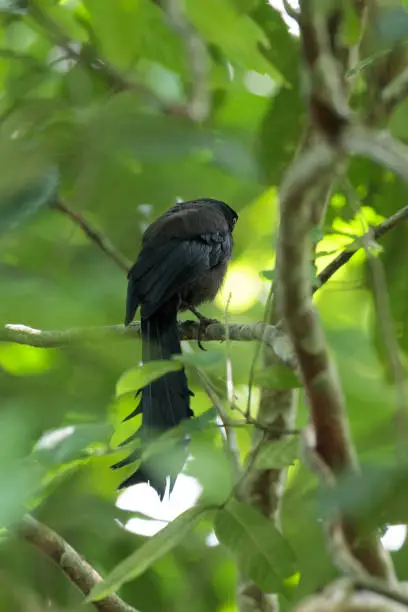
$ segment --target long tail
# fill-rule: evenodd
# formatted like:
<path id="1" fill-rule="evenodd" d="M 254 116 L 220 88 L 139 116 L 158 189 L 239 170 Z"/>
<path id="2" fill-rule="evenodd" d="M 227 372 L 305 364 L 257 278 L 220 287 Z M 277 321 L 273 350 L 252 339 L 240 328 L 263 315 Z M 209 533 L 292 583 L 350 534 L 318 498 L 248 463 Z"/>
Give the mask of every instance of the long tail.
<path id="1" fill-rule="evenodd" d="M 193 395 L 189 389 L 184 369 L 165 374 L 140 390 L 141 398 L 139 404 L 126 420 L 142 413 L 142 427 L 124 443 L 138 436 L 141 440 L 142 447 L 154 437 L 177 425 L 183 420 L 194 416 L 190 406 L 190 396 Z M 143 305 L 141 315 L 142 353 L 143 362 L 168 359 L 174 354 L 181 354 L 181 348 L 177 324 L 177 303 L 173 301 L 167 303 L 148 318 L 143 318 Z M 133 474 L 120 484 L 120 488 L 147 481 L 157 492 L 162 500 L 165 494 L 167 477 L 170 476 L 170 493 L 185 462 L 187 455 L 186 441 L 183 441 L 175 447 L 171 447 L 171 456 L 164 455 L 149 457 L 149 460 L 141 464 Z M 127 465 L 140 458 L 141 450 L 139 449 L 112 467 L 115 469 Z"/>

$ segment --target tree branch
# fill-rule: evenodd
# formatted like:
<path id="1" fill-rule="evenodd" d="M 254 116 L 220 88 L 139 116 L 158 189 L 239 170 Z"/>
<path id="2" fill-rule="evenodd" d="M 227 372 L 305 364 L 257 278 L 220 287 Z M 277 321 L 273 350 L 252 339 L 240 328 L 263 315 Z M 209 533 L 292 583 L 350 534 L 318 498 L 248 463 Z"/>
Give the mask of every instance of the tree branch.
<path id="1" fill-rule="evenodd" d="M 319 593 L 311 595 L 294 607 L 294 612 L 346 612 L 404 612 L 407 608 L 408 599 L 406 595 L 399 590 L 393 590 L 379 582 L 362 581 L 346 578 L 341 578 L 332 583 Z"/>
<path id="2" fill-rule="evenodd" d="M 136 322 L 127 327 L 120 325 L 80 328 L 73 328 L 66 330 L 41 330 L 20 324 L 6 324 L 0 328 L 0 342 L 9 342 L 42 348 L 57 348 L 74 344 L 78 344 L 90 341 L 97 342 L 108 339 L 141 338 L 140 323 Z M 262 341 L 285 363 L 291 368 L 295 368 L 295 366 L 286 336 L 280 328 L 262 323 L 252 324 L 233 324 L 228 326 L 229 339 L 236 341 Z M 212 323 L 205 328 L 201 328 L 201 340 L 210 341 L 225 341 L 226 337 L 225 325 L 218 323 Z M 183 321 L 178 324 L 181 340 L 198 340 L 199 323 L 194 321 Z"/>
<path id="3" fill-rule="evenodd" d="M 83 595 L 87 596 L 95 585 L 103 580 L 92 566 L 65 541 L 62 537 L 52 530 L 29 515 L 26 515 L 16 529 L 18 535 L 41 551 L 47 557 L 52 560 L 78 589 Z M 96 609 L 100 612 L 137 612 L 137 610 L 126 603 L 116 595 L 112 595 L 104 599 L 93 603 Z"/>
<path id="4" fill-rule="evenodd" d="M 51 203 L 51 208 L 59 211 L 68 216 L 74 223 L 80 227 L 82 231 L 86 234 L 91 241 L 95 244 L 123 270 L 127 273 L 131 266 L 131 262 L 116 249 L 106 236 L 92 227 L 84 218 L 81 214 L 72 210 L 59 198 Z"/>
<path id="5" fill-rule="evenodd" d="M 289 170 L 280 189 L 281 221 L 278 250 L 280 255 L 279 279 L 284 319 L 300 367 L 316 437 L 316 451 L 325 464 L 335 473 L 358 470 L 357 463 L 347 420 L 343 395 L 334 364 L 330 357 L 319 318 L 312 302 L 312 281 L 309 268 L 312 255 L 311 233 L 312 229 L 311 195 L 317 182 L 328 172 L 332 173 L 343 157 L 342 134 L 338 146 L 318 144 L 302 154 Z M 353 554 L 369 574 L 389 580 L 393 577 L 393 569 L 386 554 L 374 537 L 360 538 L 356 526 L 350 521 L 343 521 L 345 538 Z M 360 128 L 343 129 L 346 138 L 355 145 Z M 395 147 L 391 147 L 392 156 L 397 166 L 402 167 L 402 161 L 395 153 Z M 384 150 L 377 145 L 378 157 L 386 157 Z"/>
<path id="6" fill-rule="evenodd" d="M 334 473 L 358 469 L 346 415 L 343 395 L 334 365 L 329 355 L 320 321 L 312 302 L 311 276 L 309 269 L 312 252 L 310 238 L 312 229 L 309 194 L 322 174 L 333 170 L 337 162 L 343 155 L 341 147 L 337 150 L 333 147 L 322 156 L 322 147 L 318 145 L 302 155 L 289 171 L 280 191 L 281 211 L 281 223 L 279 245 L 282 287 L 283 310 L 288 332 L 293 344 L 303 378 L 316 435 L 316 452 Z M 355 556 L 369 574 L 387 579 L 393 576 L 392 567 L 381 547 L 374 538 L 359 539 L 355 525 L 349 521 L 343 524 L 347 543 Z"/>
<path id="7" fill-rule="evenodd" d="M 294 161 L 285 176 L 280 189 L 280 228 L 277 252 L 277 271 L 278 297 L 286 330 L 292 343 L 302 376 L 315 436 L 315 454 L 321 464 L 335 476 L 343 472 L 358 472 L 358 465 L 347 418 L 344 398 L 334 363 L 330 356 L 320 320 L 312 300 L 313 289 L 309 263 L 313 260 L 312 230 L 324 214 L 325 204 L 316 197 L 322 184 L 343 170 L 349 155 L 365 154 L 370 149 L 370 157 L 403 175 L 407 173 L 407 162 L 404 147 L 386 135 L 371 131 L 353 122 L 348 103 L 348 93 L 344 76 L 344 51 L 341 47 L 342 2 L 337 1 L 324 5 L 318 0 L 300 0 L 301 14 L 300 27 L 308 84 L 308 103 L 311 120 L 318 135 Z M 351 555 L 367 574 L 387 580 L 394 580 L 394 572 L 391 561 L 373 534 L 362 536 L 353 520 L 340 517 L 340 528 Z"/>
<path id="8" fill-rule="evenodd" d="M 302 192 L 304 179 L 311 171 L 316 160 L 314 156 L 306 158 L 307 162 L 295 180 L 299 182 L 298 196 L 307 201 L 309 218 L 315 228 L 322 223 L 331 191 L 334 176 L 328 171 L 337 162 L 330 146 L 321 141 L 321 132 L 334 139 L 350 116 L 347 102 L 351 81 L 347 83 L 344 77 L 345 70 L 355 63 L 358 55 L 356 46 L 351 51 L 340 46 L 341 10 L 338 3 L 323 4 L 319 1 L 300 0 L 300 13 L 296 16 L 301 32 L 304 59 L 309 66 L 308 83 L 305 89 L 308 95 L 310 123 L 307 128 L 299 146 L 299 155 L 316 145 L 315 153 L 326 166 L 327 172 L 319 173 L 313 185 L 308 188 L 307 193 Z M 275 432 L 267 433 L 262 439 L 259 432 L 254 433 L 252 454 L 256 453 L 259 446 L 280 438 L 279 429 L 290 429 L 296 417 L 297 393 L 291 390 L 262 389 L 258 420 L 275 428 Z M 246 498 L 248 502 L 274 521 L 279 528 L 280 518 L 280 507 L 287 470 L 252 470 L 246 482 Z M 279 607 L 277 598 L 264 592 L 251 581 L 240 578 L 238 599 L 239 609 L 268 612 L 276 612 Z M 266 322 L 275 325 L 282 317 L 280 287 L 285 281 L 280 265 L 281 254 L 277 249 L 276 277 L 273 288 L 274 300 L 268 300 Z M 264 351 L 264 367 L 274 367 L 274 356 Z M 310 277 L 310 259 L 304 272 Z"/>

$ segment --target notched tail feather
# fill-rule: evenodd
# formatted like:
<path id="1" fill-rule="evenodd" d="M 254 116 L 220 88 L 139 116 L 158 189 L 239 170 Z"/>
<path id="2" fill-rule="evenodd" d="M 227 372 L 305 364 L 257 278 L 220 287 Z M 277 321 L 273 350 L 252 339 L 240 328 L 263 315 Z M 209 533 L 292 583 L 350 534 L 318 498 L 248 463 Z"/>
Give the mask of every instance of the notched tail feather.
<path id="1" fill-rule="evenodd" d="M 118 469 L 139 460 L 146 445 L 156 436 L 176 426 L 181 422 L 194 416 L 190 406 L 190 398 L 193 394 L 189 389 L 184 369 L 168 373 L 141 389 L 137 395 L 141 394 L 140 403 L 125 420 L 126 421 L 142 413 L 142 427 L 120 445 L 122 446 L 140 437 L 141 447 L 114 465 L 112 469 Z M 182 353 L 177 326 L 177 301 L 173 300 L 147 318 L 143 318 L 143 304 L 141 325 L 143 362 L 168 359 L 174 354 Z M 170 481 L 170 493 L 173 488 L 177 477 L 186 460 L 188 452 L 187 448 L 188 440 L 186 438 L 174 444 L 169 452 L 165 451 L 154 455 L 139 465 L 138 469 L 119 485 L 119 489 L 145 482 L 149 483 L 157 492 L 162 500 L 165 493 L 167 477 Z"/>

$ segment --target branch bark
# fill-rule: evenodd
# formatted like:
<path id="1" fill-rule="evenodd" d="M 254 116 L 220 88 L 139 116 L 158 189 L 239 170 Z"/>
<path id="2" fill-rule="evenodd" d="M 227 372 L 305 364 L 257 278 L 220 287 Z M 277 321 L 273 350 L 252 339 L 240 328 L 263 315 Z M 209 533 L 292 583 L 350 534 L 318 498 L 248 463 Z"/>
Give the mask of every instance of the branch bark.
<path id="1" fill-rule="evenodd" d="M 322 327 L 312 301 L 312 281 L 310 273 L 310 263 L 312 256 L 311 234 L 313 229 L 311 199 L 316 184 L 325 174 L 334 172 L 337 165 L 343 161 L 345 149 L 349 153 L 374 148 L 373 155 L 389 161 L 395 167 L 402 169 L 402 160 L 394 143 L 375 134 L 370 138 L 363 128 L 345 125 L 336 144 L 322 143 L 313 146 L 296 160 L 288 172 L 280 190 L 281 222 L 278 247 L 280 268 L 279 273 L 282 308 L 287 331 L 292 342 L 302 375 L 316 437 L 316 453 L 335 474 L 345 471 L 359 471 L 348 424 L 343 395 L 334 364 L 329 355 Z M 350 550 L 368 574 L 390 580 L 394 578 L 393 569 L 388 557 L 375 537 L 360 538 L 352 521 L 343 521 L 344 535 Z M 362 134 L 365 139 L 362 146 L 359 138 Z"/>
<path id="2" fill-rule="evenodd" d="M 34 546 L 55 563 L 83 595 L 87 596 L 95 585 L 103 580 L 101 577 L 91 565 L 80 555 L 59 535 L 48 527 L 39 522 L 30 515 L 26 515 L 16 529 L 17 534 L 22 538 Z M 138 612 L 137 610 L 125 602 L 116 595 L 112 595 L 102 600 L 92 603 L 99 612 Z"/>
<path id="3" fill-rule="evenodd" d="M 386 585 L 368 582 L 368 583 L 345 579 L 340 579 L 330 585 L 321 592 L 308 597 L 295 607 L 294 612 L 337 612 L 341 609 L 341 612 L 404 612 L 407 608 L 408 599 L 406 595 L 399 591 L 389 589 Z"/>
<path id="4" fill-rule="evenodd" d="M 316 436 L 316 455 L 329 472 L 337 473 L 346 470 L 358 470 L 353 444 L 349 432 L 343 397 L 334 366 L 329 356 L 320 322 L 312 302 L 313 291 L 310 265 L 313 258 L 312 230 L 322 222 L 332 181 L 345 167 L 350 154 L 367 155 L 385 165 L 405 178 L 408 165 L 404 147 L 395 141 L 379 133 L 374 133 L 354 124 L 348 104 L 350 85 L 344 77 L 346 69 L 350 68 L 351 53 L 342 47 L 340 32 L 344 6 L 340 1 L 323 4 L 318 0 L 301 0 L 299 20 L 302 46 L 308 81 L 307 89 L 310 124 L 300 150 L 300 154 L 285 177 L 280 193 L 281 221 L 277 253 L 275 304 L 267 323 L 276 323 L 281 314 L 293 345 L 299 367 L 302 373 Z M 394 572 L 390 559 L 374 536 L 361 539 L 354 523 L 343 520 L 340 526 L 351 555 L 367 573 L 390 581 L 394 580 Z M 279 524 L 279 509 L 285 475 L 284 471 L 271 470 L 253 474 L 247 485 L 247 500 Z M 296 399 L 293 392 L 279 392 L 263 390 L 258 418 L 288 424 L 294 417 Z M 277 599 L 264 593 L 252 583 L 240 579 L 239 604 L 241 610 L 275 612 L 278 608 Z M 365 21 L 366 4 L 358 2 L 358 16 Z M 267 354 L 264 364 L 271 365 L 271 357 Z"/>
<path id="5" fill-rule="evenodd" d="M 107 339 L 140 338 L 141 334 L 140 323 L 136 322 L 127 327 L 122 325 L 82 328 L 73 328 L 66 330 L 41 330 L 19 324 L 6 324 L 0 328 L 0 342 L 9 342 L 42 348 L 57 348 L 90 341 L 96 342 L 103 341 Z M 279 327 L 260 323 L 253 324 L 233 324 L 228 326 L 228 335 L 230 340 L 247 342 L 256 340 L 263 341 L 267 347 L 273 351 L 279 358 L 291 368 L 296 368 L 286 336 Z M 226 337 L 225 325 L 218 323 L 212 323 L 205 328 L 201 328 L 201 341 L 225 341 Z M 194 321 L 183 321 L 178 324 L 181 340 L 198 340 L 199 323 Z"/>

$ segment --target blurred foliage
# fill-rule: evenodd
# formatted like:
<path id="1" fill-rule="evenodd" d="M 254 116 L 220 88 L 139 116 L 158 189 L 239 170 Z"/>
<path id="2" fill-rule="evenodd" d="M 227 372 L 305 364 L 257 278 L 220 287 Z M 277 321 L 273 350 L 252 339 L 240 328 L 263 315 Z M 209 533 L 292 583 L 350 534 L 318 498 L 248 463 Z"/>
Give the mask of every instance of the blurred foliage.
<path id="1" fill-rule="evenodd" d="M 228 201 L 239 213 L 233 262 L 223 291 L 214 304 L 205 307 L 206 315 L 224 320 L 226 299 L 231 291 L 230 322 L 247 323 L 261 320 L 273 272 L 277 214 L 276 188 L 301 138 L 305 115 L 299 85 L 299 45 L 277 11 L 261 0 L 186 0 L 186 16 L 208 46 L 208 81 L 211 103 L 208 119 L 197 125 L 188 116 L 191 67 L 182 37 L 173 29 L 159 3 L 153 0 L 38 0 L 29 4 L 41 11 L 28 11 L 25 2 L 0 2 L 0 241 L 1 323 L 21 323 L 42 329 L 115 324 L 123 319 L 126 282 L 123 272 L 65 216 L 50 206 L 56 193 L 134 261 L 145 227 L 175 201 L 207 196 Z M 139 341 L 108 339 L 105 343 L 73 345 L 60 349 L 43 349 L 4 343 L 0 345 L 0 385 L 2 404 L 0 415 L 0 523 L 3 528 L 17 521 L 26 508 L 35 509 L 36 516 L 63 536 L 104 575 L 128 562 L 114 585 L 130 580 L 119 590 L 122 597 L 143 612 L 190 610 L 196 612 L 234 611 L 236 565 L 224 545 L 208 546 L 215 516 L 196 515 L 194 511 L 161 536 L 166 556 L 157 555 L 157 542 L 121 529 L 134 514 L 116 507 L 116 488 L 123 476 L 109 470 L 125 428 L 132 434 L 136 423 L 118 424 L 137 404 L 131 391 L 150 373 L 136 370 L 141 354 Z M 364 488 L 350 480 L 338 489 L 342 506 L 381 527 L 396 520 L 406 521 L 405 500 L 396 500 L 406 478 L 406 471 L 391 468 L 395 455 L 395 390 L 391 384 L 372 295 L 372 280 L 361 252 L 315 295 L 345 392 L 351 427 L 360 458 L 374 467 L 363 474 Z M 290 609 L 289 601 L 315 590 L 335 573 L 325 551 L 320 520 L 329 507 L 324 497 L 316 497 L 316 480 L 299 464 L 297 441 L 285 440 L 279 448 L 267 447 L 258 461 L 273 468 L 291 464 L 282 515 L 285 539 L 252 509 L 232 502 L 219 511 L 215 520 L 217 536 L 243 563 L 248 572 L 264 586 L 283 592 L 282 610 Z M 37 551 L 14 539 L 3 538 L 0 547 L 1 611 L 90 610 L 67 579 Z M 184 470 L 200 482 L 202 505 L 225 502 L 231 490 L 231 477 L 216 424 L 209 418 L 190 432 L 192 459 Z M 406 204 L 406 188 L 395 177 L 363 160 L 352 160 L 349 178 L 360 196 L 366 223 L 378 222 Z M 401 226 L 383 239 L 381 252 L 399 346 L 406 364 L 408 352 L 407 226 Z M 365 229 L 340 187 L 333 196 L 319 247 L 318 270 Z M 204 368 L 219 394 L 224 395 L 226 347 L 213 346 L 202 356 L 193 343 L 187 345 L 184 360 L 189 370 L 196 416 L 212 408 L 194 368 Z M 229 347 L 238 408 L 246 409 L 249 372 L 255 347 L 236 342 Z M 286 387 L 298 386 L 294 375 L 283 372 L 256 371 L 255 384 Z M 407 140 L 407 104 L 399 105 L 390 124 L 396 136 Z M 408 546 L 394 555 L 400 579 L 408 580 Z M 243 457 L 250 448 L 251 425 L 235 429 Z M 392 15 L 383 28 L 399 40 L 407 22 L 398 21 L 398 33 Z M 301 427 L 307 419 L 302 397 L 298 420 Z M 119 86 L 117 75 L 135 86 L 130 90 Z M 256 388 L 251 409 L 256 418 Z M 345 35 L 353 38 L 353 23 Z"/>

